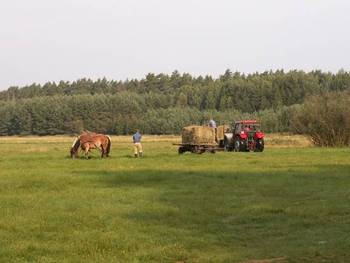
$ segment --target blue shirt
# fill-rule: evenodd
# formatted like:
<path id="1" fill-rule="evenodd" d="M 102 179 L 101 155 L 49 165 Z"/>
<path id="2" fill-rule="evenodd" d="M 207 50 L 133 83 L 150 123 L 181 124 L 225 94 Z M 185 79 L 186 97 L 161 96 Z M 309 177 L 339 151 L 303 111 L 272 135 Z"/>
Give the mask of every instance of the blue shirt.
<path id="1" fill-rule="evenodd" d="M 136 132 L 133 136 L 133 141 L 134 143 L 138 143 L 141 142 L 142 135 L 138 132 Z"/>

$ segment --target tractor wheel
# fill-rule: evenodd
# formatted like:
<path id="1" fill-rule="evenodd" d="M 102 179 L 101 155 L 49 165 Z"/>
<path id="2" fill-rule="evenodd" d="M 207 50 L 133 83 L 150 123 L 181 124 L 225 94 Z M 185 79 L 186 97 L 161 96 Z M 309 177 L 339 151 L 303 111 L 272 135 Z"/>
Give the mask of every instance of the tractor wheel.
<path id="1" fill-rule="evenodd" d="M 232 148 L 228 139 L 225 137 L 224 144 L 223 149 L 224 147 L 224 151 L 232 151 Z"/>
<path id="2" fill-rule="evenodd" d="M 235 152 L 239 152 L 241 149 L 241 145 L 239 140 L 236 140 L 234 144 L 234 150 Z"/>
<path id="3" fill-rule="evenodd" d="M 255 150 L 253 151 L 258 152 L 263 152 L 264 148 L 264 140 L 262 139 L 258 139 L 260 140 L 257 140 L 255 146 Z"/>
<path id="4" fill-rule="evenodd" d="M 245 152 L 249 151 L 247 143 L 247 141 L 241 141 L 240 144 L 240 151 Z"/>

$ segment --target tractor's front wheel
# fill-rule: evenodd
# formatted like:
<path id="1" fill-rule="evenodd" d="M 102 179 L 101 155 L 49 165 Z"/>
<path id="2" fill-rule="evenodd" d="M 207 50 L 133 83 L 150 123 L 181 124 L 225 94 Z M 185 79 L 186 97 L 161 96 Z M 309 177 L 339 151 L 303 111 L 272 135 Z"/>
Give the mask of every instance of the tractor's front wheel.
<path id="1" fill-rule="evenodd" d="M 244 140 L 243 139 L 240 143 L 240 151 L 245 152 L 249 152 L 248 143 L 248 141 Z"/>
<path id="2" fill-rule="evenodd" d="M 239 152 L 241 149 L 241 144 L 239 140 L 236 140 L 234 144 L 234 150 L 235 152 Z"/>
<path id="3" fill-rule="evenodd" d="M 233 150 L 231 145 L 230 144 L 229 140 L 225 137 L 224 142 L 224 147 L 223 145 L 224 151 L 232 151 Z"/>

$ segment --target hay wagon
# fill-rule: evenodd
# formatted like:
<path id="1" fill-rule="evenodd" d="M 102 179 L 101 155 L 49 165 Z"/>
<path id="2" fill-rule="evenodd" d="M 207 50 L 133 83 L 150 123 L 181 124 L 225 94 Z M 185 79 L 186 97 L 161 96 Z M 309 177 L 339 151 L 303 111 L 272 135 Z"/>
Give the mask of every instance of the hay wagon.
<path id="1" fill-rule="evenodd" d="M 196 153 L 201 154 L 205 152 L 215 153 L 218 149 L 217 144 L 177 144 L 173 144 L 175 145 L 179 145 L 178 152 L 180 154 L 182 154 L 186 152 Z"/>
<path id="2" fill-rule="evenodd" d="M 182 143 L 174 144 L 179 146 L 178 151 L 179 154 L 182 154 L 186 152 L 196 153 L 201 154 L 205 152 L 215 153 L 218 149 L 219 151 L 218 144 L 216 138 L 216 129 L 211 127 L 205 126 L 189 126 L 183 128 L 182 133 Z"/>

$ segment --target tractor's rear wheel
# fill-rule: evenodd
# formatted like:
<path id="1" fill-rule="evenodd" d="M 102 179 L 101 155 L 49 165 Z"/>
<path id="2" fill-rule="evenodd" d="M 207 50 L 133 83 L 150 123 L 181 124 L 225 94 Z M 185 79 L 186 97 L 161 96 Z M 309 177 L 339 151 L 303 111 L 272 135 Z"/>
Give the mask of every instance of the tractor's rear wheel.
<path id="1" fill-rule="evenodd" d="M 262 139 L 258 139 L 255 144 L 255 150 L 253 151 L 258 152 L 263 152 L 264 148 L 264 140 Z"/>

